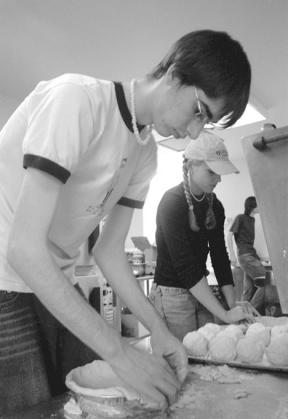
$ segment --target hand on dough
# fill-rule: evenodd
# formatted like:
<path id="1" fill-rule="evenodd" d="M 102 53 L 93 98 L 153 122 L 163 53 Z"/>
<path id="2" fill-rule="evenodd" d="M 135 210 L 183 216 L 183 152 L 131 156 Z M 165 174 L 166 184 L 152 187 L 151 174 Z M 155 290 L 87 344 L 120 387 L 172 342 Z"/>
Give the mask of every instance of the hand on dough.
<path id="1" fill-rule="evenodd" d="M 154 407 L 163 409 L 167 407 L 167 404 L 173 404 L 176 400 L 178 392 L 180 388 L 180 383 L 173 370 L 169 365 L 167 361 L 161 357 L 147 352 L 144 352 L 122 340 L 120 349 L 112 359 L 107 360 L 117 375 L 128 387 L 136 391 L 145 402 L 147 402 Z"/>
<path id="2" fill-rule="evenodd" d="M 183 383 L 187 375 L 188 371 L 188 362 L 187 353 L 182 343 L 165 327 L 162 327 L 152 331 L 151 339 L 151 343 L 152 349 L 154 354 L 159 356 L 165 358 L 176 374 L 180 383 Z"/>
<path id="3" fill-rule="evenodd" d="M 230 323 L 234 323 L 238 321 L 244 320 L 248 320 L 249 322 L 253 322 L 255 321 L 253 311 L 245 306 L 241 304 L 242 305 L 237 305 L 233 308 L 231 310 L 227 311 L 227 322 Z"/>

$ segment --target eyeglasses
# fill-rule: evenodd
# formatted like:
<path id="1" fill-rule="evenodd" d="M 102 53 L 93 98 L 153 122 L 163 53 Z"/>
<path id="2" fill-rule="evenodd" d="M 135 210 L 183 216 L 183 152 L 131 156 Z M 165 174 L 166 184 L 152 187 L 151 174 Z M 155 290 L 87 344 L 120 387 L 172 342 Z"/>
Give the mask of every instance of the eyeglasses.
<path id="1" fill-rule="evenodd" d="M 209 117 L 206 112 L 203 108 L 201 104 L 201 102 L 199 98 L 197 89 L 194 85 L 195 94 L 197 103 L 198 112 L 195 113 L 195 117 L 199 120 L 200 123 L 205 124 L 205 128 L 212 129 L 213 129 L 217 126 L 213 122 L 209 120 Z"/>

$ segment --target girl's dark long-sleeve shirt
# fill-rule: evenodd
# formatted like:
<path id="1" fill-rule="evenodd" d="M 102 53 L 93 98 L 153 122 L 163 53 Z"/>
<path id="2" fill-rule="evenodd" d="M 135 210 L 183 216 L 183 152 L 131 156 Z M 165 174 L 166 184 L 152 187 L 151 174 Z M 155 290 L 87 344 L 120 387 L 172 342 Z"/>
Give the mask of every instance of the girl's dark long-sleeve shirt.
<path id="1" fill-rule="evenodd" d="M 215 275 L 219 286 L 233 284 L 233 280 L 230 263 L 227 252 L 224 236 L 224 222 L 225 218 L 224 209 L 221 203 L 214 193 L 213 208 L 216 219 L 216 225 L 215 229 L 207 230 L 204 224 L 207 210 L 209 205 L 206 198 L 200 202 L 193 202 L 194 210 L 200 230 L 196 232 L 192 231 L 189 224 L 188 207 L 183 188 L 183 183 L 165 192 L 159 204 L 156 219 L 156 226 L 157 262 L 154 280 L 159 285 L 189 289 L 197 284 L 206 274 L 206 263 L 209 251 Z"/>

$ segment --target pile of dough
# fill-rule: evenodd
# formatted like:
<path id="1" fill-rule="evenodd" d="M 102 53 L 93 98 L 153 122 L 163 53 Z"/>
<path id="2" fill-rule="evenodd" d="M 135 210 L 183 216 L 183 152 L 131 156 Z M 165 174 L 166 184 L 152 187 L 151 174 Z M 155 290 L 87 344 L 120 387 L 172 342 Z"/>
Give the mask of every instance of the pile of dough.
<path id="1" fill-rule="evenodd" d="M 139 400 L 140 396 L 133 389 L 127 388 L 120 378 L 115 374 L 111 367 L 106 361 L 97 360 L 90 363 L 72 370 L 69 373 L 66 377 L 65 383 L 68 388 L 78 394 L 94 397 L 125 397 L 129 400 Z"/>
<path id="2" fill-rule="evenodd" d="M 220 333 L 214 338 L 210 341 L 209 346 L 209 352 L 211 356 L 212 359 L 219 361 L 227 362 L 232 361 L 235 359 L 236 355 L 236 341 L 232 338 L 229 336 L 227 336 L 222 333 Z"/>
<path id="3" fill-rule="evenodd" d="M 207 323 L 202 327 L 206 330 L 212 331 L 211 332 L 215 335 L 221 330 L 221 326 L 215 323 Z"/>
<path id="4" fill-rule="evenodd" d="M 288 333 L 288 321 L 287 324 L 280 325 L 276 325 L 272 327 L 271 332 L 271 339 L 276 336 L 284 333 Z"/>
<path id="5" fill-rule="evenodd" d="M 220 333 L 226 336 L 228 336 L 232 338 L 237 342 L 242 336 L 243 338 L 243 330 L 241 326 L 240 325 L 236 325 L 232 324 L 228 326 Z"/>
<path id="6" fill-rule="evenodd" d="M 268 360 L 271 364 L 279 366 L 286 366 L 287 368 L 288 362 L 288 333 L 283 333 L 272 337 L 270 345 L 266 348 L 265 352 Z"/>
<path id="7" fill-rule="evenodd" d="M 196 331 L 194 331 L 185 335 L 184 339 L 183 340 L 183 344 L 185 347 L 189 355 L 203 357 L 207 355 L 208 351 L 208 340 L 200 333 Z"/>
<path id="8" fill-rule="evenodd" d="M 199 334 L 200 333 L 209 341 L 215 337 L 219 332 L 221 329 L 221 328 L 218 324 L 212 323 L 208 323 L 198 329 Z"/>
<path id="9" fill-rule="evenodd" d="M 254 323 L 248 327 L 246 334 L 247 338 L 248 336 L 252 336 L 257 337 L 258 340 L 262 340 L 263 341 L 265 346 L 266 346 L 269 344 L 270 340 L 270 329 L 269 327 L 265 327 L 263 324 L 254 322 L 256 323 Z"/>
<path id="10" fill-rule="evenodd" d="M 236 347 L 237 351 L 237 356 L 241 362 L 253 364 L 260 362 L 263 360 L 264 351 L 265 347 L 264 341 L 258 339 L 257 334 L 252 335 L 241 338 L 238 342 Z"/>

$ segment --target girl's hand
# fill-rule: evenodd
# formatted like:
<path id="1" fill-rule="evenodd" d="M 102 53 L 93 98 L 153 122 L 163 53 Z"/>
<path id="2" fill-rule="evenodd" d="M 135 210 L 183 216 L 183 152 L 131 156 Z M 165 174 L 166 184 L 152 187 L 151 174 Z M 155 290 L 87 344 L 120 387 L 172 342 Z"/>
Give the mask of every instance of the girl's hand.
<path id="1" fill-rule="evenodd" d="M 259 314 L 255 308 L 248 302 L 242 302 L 239 304 L 236 303 L 236 306 L 227 312 L 227 314 L 226 319 L 227 323 L 234 323 L 242 320 L 246 320 L 250 322 L 255 322 L 255 315 L 259 315 Z"/>

